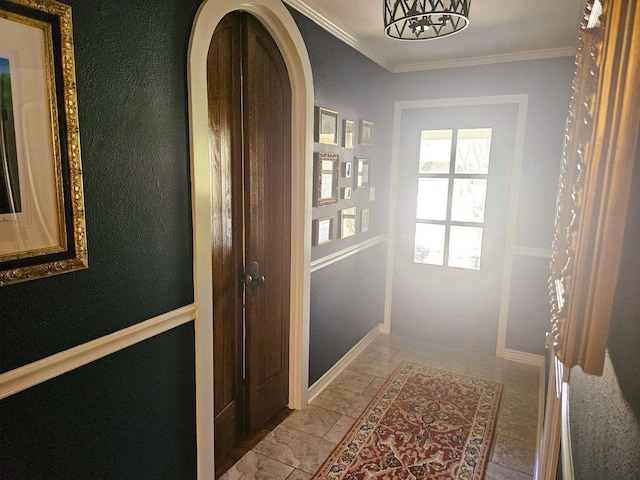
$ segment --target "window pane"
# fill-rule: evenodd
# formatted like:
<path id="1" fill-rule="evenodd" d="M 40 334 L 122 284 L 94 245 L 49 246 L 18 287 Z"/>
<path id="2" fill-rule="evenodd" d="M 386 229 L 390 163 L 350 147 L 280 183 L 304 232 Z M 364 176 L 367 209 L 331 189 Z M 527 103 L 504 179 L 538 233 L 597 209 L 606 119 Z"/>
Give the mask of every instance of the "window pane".
<path id="1" fill-rule="evenodd" d="M 419 178 L 418 183 L 417 212 L 417 219 L 434 220 L 446 220 L 448 197 L 448 189 L 449 179 Z"/>
<path id="2" fill-rule="evenodd" d="M 426 224 L 418 223 L 416 227 L 414 258 L 415 263 L 439 265 L 444 265 L 445 225 Z"/>
<path id="3" fill-rule="evenodd" d="M 453 190 L 451 219 L 454 221 L 469 222 L 475 222 L 480 223 L 484 222 L 487 185 L 487 179 L 454 179 Z"/>
<path id="4" fill-rule="evenodd" d="M 478 270 L 480 269 L 483 229 L 479 227 L 451 226 L 450 234 L 448 266 L 455 267 Z"/>
<path id="5" fill-rule="evenodd" d="M 452 140 L 452 130 L 422 130 L 421 135 L 419 173 L 449 173 L 450 169 L 451 150 Z"/>
<path id="6" fill-rule="evenodd" d="M 456 154 L 455 173 L 470 174 L 487 174 L 489 170 L 489 163 L 492 129 L 490 128 L 481 128 L 477 129 L 459 129 L 456 147 Z"/>

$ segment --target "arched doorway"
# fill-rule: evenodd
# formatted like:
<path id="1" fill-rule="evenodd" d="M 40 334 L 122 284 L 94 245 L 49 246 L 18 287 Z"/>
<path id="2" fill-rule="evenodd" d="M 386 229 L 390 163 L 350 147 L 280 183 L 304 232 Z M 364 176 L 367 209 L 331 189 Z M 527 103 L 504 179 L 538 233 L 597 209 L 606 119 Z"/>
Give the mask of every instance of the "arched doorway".
<path id="1" fill-rule="evenodd" d="M 291 295 L 289 407 L 300 408 L 305 404 L 308 383 L 309 282 L 311 205 L 311 181 L 313 138 L 313 88 L 310 62 L 303 40 L 290 13 L 279 0 L 255 0 L 244 2 L 236 0 L 205 0 L 197 14 L 192 31 L 189 50 L 188 67 L 194 245 L 194 294 L 197 307 L 196 333 L 197 429 L 199 478 L 211 478 L 214 471 L 213 444 L 213 356 L 211 248 L 211 188 L 208 142 L 207 75 L 206 65 L 209 46 L 215 27 L 227 13 L 238 10 L 247 11 L 257 18 L 267 29 L 280 49 L 289 73 L 292 93 L 291 186 Z"/>

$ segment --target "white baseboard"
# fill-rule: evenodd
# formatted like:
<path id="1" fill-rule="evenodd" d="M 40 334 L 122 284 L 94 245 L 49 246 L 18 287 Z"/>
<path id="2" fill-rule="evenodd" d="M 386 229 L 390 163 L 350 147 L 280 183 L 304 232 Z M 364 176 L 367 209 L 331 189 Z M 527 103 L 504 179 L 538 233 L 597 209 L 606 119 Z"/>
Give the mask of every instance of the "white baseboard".
<path id="1" fill-rule="evenodd" d="M 545 364 L 545 357 L 542 355 L 533 354 L 525 352 L 515 350 L 505 349 L 503 357 L 504 359 L 534 366 L 538 367 Z"/>
<path id="2" fill-rule="evenodd" d="M 545 407 L 545 387 L 547 382 L 545 364 L 541 364 L 540 367 L 539 384 L 537 429 L 536 440 L 536 457 L 534 467 L 534 480 L 540 480 L 542 447 L 544 431 Z"/>
<path id="3" fill-rule="evenodd" d="M 373 342 L 373 340 L 381 333 L 382 324 L 378 324 L 361 340 L 348 352 L 330 369 L 319 379 L 311 386 L 309 387 L 308 400 L 310 402 L 322 392 L 339 374 L 343 372 L 356 357 L 369 345 Z"/>
<path id="4" fill-rule="evenodd" d="M 570 386 L 568 382 L 562 382 L 561 409 L 561 450 L 562 466 L 563 480 L 575 480 L 574 472 L 570 428 L 569 405 Z"/>
<path id="5" fill-rule="evenodd" d="M 191 304 L 91 341 L 10 371 L 0 374 L 0 399 L 4 398 L 99 359 L 137 343 L 162 333 L 193 320 L 196 314 L 195 304 Z"/>

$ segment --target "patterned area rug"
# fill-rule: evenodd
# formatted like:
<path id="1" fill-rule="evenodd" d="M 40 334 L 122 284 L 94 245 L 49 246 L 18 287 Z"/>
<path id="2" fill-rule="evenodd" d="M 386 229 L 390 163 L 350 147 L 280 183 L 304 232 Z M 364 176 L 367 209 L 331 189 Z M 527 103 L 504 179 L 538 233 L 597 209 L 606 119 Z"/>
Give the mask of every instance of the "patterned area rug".
<path id="1" fill-rule="evenodd" d="M 397 479 L 479 480 L 483 479 L 493 440 L 497 416 L 503 389 L 501 384 L 403 361 L 313 478 L 338 480 Z"/>

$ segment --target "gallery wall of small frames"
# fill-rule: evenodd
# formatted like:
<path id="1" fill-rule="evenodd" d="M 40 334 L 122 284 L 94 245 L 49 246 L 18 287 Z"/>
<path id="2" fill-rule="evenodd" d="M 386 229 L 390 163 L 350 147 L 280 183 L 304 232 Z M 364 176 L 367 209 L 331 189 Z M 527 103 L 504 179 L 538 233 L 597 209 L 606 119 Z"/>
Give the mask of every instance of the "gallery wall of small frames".
<path id="1" fill-rule="evenodd" d="M 315 136 L 313 204 L 314 208 L 312 230 L 314 247 L 368 232 L 370 224 L 370 205 L 375 199 L 375 188 L 372 182 L 373 163 L 369 154 L 374 143 L 374 122 L 364 119 L 355 119 L 341 118 L 338 112 L 324 107 L 317 106 L 315 118 Z"/>

